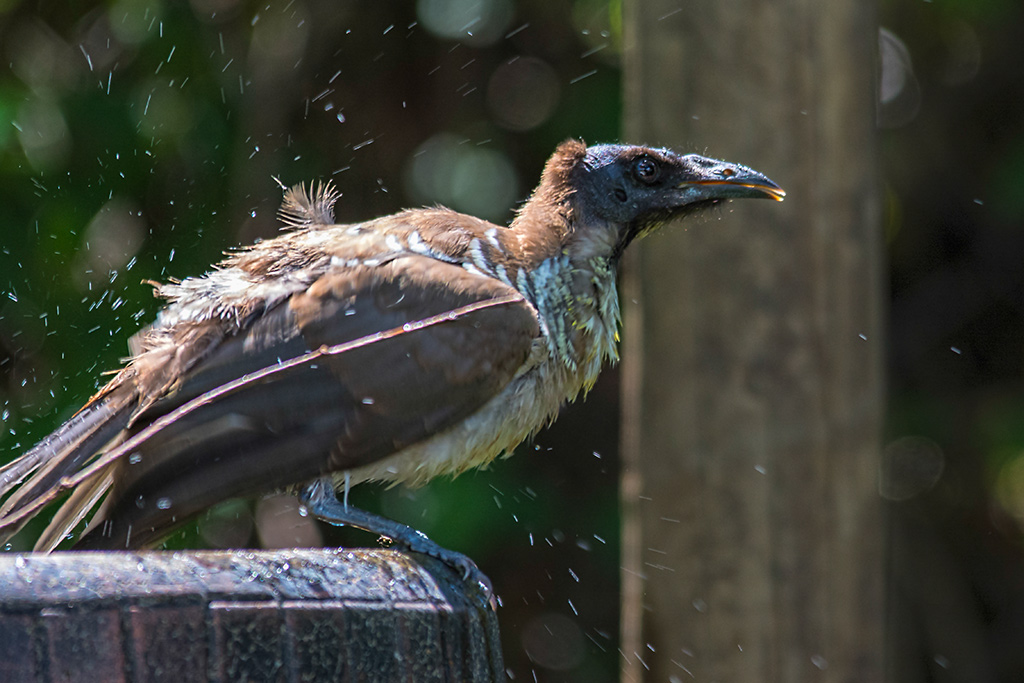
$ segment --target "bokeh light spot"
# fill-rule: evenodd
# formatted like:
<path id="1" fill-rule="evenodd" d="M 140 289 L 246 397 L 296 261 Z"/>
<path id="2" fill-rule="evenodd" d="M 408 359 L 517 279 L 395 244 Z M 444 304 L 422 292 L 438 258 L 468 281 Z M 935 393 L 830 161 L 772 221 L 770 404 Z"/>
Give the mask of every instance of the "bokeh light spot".
<path id="1" fill-rule="evenodd" d="M 883 452 L 879 475 L 879 492 L 882 497 L 894 501 L 907 500 L 931 489 L 940 479 L 945 467 L 945 456 L 940 446 L 930 439 L 918 436 L 906 436 L 898 439 L 887 445 Z"/>
<path id="2" fill-rule="evenodd" d="M 456 40 L 470 45 L 479 46 L 492 44 L 503 36 L 513 17 L 513 7 L 510 0 L 418 0 L 417 5 L 417 14 L 420 21 L 425 28 L 438 37 Z"/>
<path id="3" fill-rule="evenodd" d="M 497 221 L 504 220 L 518 195 L 518 182 L 511 162 L 501 152 L 472 145 L 451 134 L 442 133 L 431 138 L 421 145 L 414 154 L 406 177 L 408 193 L 422 204 L 438 204 L 479 217 Z"/>
<path id="4" fill-rule="evenodd" d="M 487 93 L 487 103 L 494 120 L 500 125 L 510 130 L 523 131 L 533 129 L 545 122 L 555 110 L 560 94 L 560 88 L 556 73 L 545 61 L 530 57 L 523 57 L 504 64 L 495 70 L 488 84 Z"/>
<path id="5" fill-rule="evenodd" d="M 521 637 L 522 646 L 532 660 L 543 668 L 559 671 L 567 671 L 575 668 L 582 663 L 585 652 L 583 636 L 577 623 L 565 615 L 554 613 L 546 613 L 531 620 L 523 629 Z"/>

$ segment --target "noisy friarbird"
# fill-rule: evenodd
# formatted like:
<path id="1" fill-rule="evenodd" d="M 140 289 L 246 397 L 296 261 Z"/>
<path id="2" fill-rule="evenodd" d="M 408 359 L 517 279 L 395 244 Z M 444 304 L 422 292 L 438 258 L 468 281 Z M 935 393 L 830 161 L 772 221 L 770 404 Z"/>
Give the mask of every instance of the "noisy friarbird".
<path id="1" fill-rule="evenodd" d="M 336 524 L 350 524 L 395 538 L 403 546 L 437 556 L 467 573 L 476 570 L 470 559 L 441 548 L 410 528 L 338 502 L 334 492 L 368 480 L 419 485 L 438 475 L 456 474 L 501 456 L 556 417 L 560 407 L 594 384 L 603 363 L 616 360 L 620 317 L 616 278 L 622 254 L 632 241 L 673 219 L 733 198 L 760 197 L 782 200 L 784 192 L 765 176 L 747 167 L 701 156 L 633 145 L 595 145 L 573 140 L 562 143 L 546 164 L 539 185 L 507 228 L 443 208 L 414 209 L 359 224 L 334 225 L 333 206 L 338 195 L 330 185 L 288 190 L 280 213 L 288 232 L 233 253 L 206 275 L 156 287 L 167 303 L 153 324 L 133 337 L 127 365 L 68 421 L 24 455 L 0 469 L 0 537 L 9 536 L 65 492 L 69 493 L 34 548 L 51 551 L 92 513 L 84 533 L 75 535 L 74 548 L 131 549 L 153 546 L 185 522 L 224 499 L 295 490 L 311 513 Z"/>

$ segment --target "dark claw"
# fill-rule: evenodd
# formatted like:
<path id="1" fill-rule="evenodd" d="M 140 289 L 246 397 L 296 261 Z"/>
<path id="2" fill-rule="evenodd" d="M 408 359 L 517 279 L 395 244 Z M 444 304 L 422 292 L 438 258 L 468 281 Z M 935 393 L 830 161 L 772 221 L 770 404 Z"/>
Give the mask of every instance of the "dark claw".
<path id="1" fill-rule="evenodd" d="M 437 559 L 460 573 L 463 581 L 474 587 L 476 592 L 481 593 L 491 610 L 497 610 L 497 602 L 490 579 L 480 570 L 474 561 L 465 555 L 445 548 L 423 536 L 432 548 L 409 548 L 415 552 L 421 552 Z"/>
<path id="2" fill-rule="evenodd" d="M 473 587 L 473 592 L 481 595 L 491 610 L 497 610 L 497 602 L 490 579 L 478 568 L 474 561 L 464 554 L 442 547 L 421 532 L 399 522 L 341 503 L 334 494 L 330 481 L 321 479 L 307 486 L 300 494 L 301 502 L 311 514 L 325 522 L 340 526 L 351 526 L 386 537 L 410 551 L 435 558 L 459 573 L 463 581 Z"/>

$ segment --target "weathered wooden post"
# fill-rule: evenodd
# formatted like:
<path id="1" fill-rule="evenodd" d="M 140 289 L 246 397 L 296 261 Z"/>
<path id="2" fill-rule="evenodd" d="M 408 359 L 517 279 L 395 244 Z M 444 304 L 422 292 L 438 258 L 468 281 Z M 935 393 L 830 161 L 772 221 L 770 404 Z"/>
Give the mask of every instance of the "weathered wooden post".
<path id="1" fill-rule="evenodd" d="M 881 502 L 876 490 L 876 467 L 883 410 L 882 351 L 882 262 L 876 165 L 874 76 L 877 35 L 873 4 L 846 0 L 825 4 L 732 2 L 704 3 L 647 0 L 625 4 L 625 138 L 739 160 L 766 172 L 789 193 L 783 205 L 751 202 L 726 206 L 719 217 L 681 231 L 668 228 L 634 250 L 624 293 L 627 314 L 624 365 L 624 504 L 623 649 L 629 660 L 622 680 L 682 680 L 729 681 L 875 681 L 881 678 L 883 603 Z"/>

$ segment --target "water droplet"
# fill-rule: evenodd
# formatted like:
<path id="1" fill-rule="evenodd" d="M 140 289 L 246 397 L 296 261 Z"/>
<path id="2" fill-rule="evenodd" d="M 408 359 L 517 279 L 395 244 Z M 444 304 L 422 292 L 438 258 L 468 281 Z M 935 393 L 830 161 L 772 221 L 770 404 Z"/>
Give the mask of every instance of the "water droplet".
<path id="1" fill-rule="evenodd" d="M 157 508 L 162 510 L 166 510 L 170 508 L 172 504 L 171 499 L 164 497 L 158 499 L 156 504 Z"/>
<path id="2" fill-rule="evenodd" d="M 129 463 L 133 465 L 141 462 L 142 458 L 141 454 L 136 452 L 131 454 L 128 459 Z"/>

